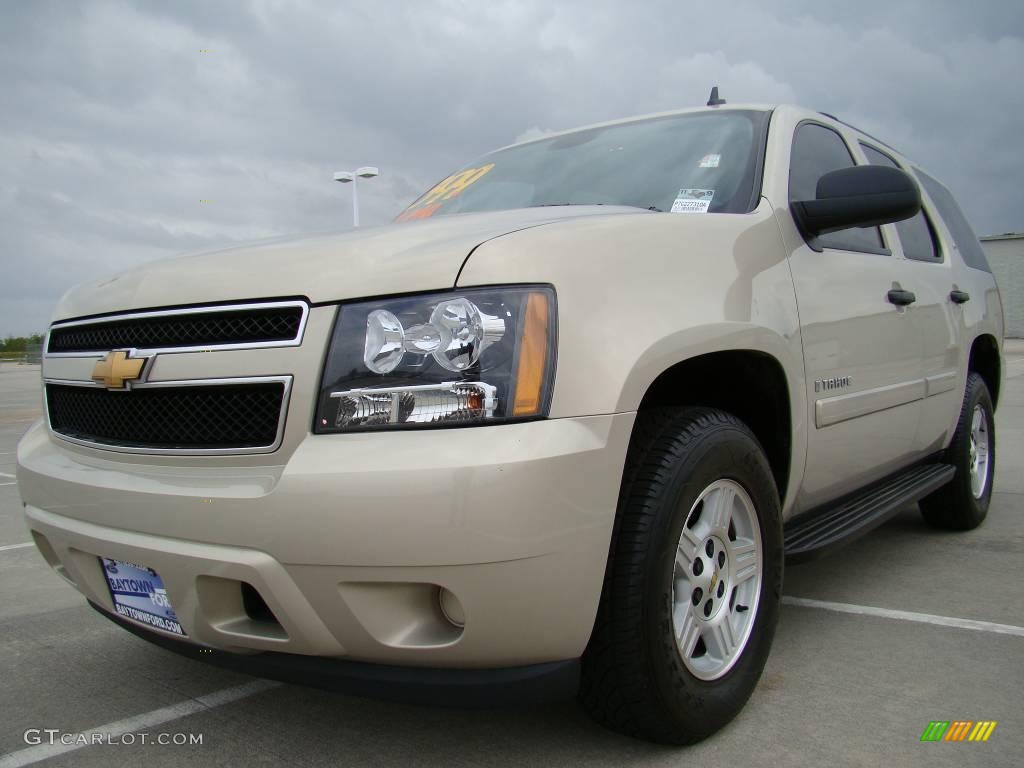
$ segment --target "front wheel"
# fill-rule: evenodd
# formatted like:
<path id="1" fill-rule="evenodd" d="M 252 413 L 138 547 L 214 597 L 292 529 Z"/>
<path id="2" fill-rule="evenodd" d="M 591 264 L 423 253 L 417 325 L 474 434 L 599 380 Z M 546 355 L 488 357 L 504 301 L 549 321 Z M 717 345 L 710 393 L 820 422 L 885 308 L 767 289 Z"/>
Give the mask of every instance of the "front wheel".
<path id="1" fill-rule="evenodd" d="M 612 729 L 662 743 L 685 744 L 703 739 L 729 722 L 747 701 L 759 678 L 768 655 L 778 615 L 783 563 L 781 511 L 777 492 L 765 454 L 749 429 L 732 415 L 705 407 L 640 414 L 626 468 L 615 535 L 594 633 L 584 657 L 581 702 L 594 718 Z"/>

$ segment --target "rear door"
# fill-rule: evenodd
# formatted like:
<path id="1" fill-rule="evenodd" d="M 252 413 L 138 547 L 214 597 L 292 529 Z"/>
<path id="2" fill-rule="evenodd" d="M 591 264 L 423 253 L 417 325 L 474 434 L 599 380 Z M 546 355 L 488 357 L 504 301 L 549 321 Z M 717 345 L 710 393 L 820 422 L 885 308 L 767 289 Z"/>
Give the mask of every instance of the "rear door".
<path id="1" fill-rule="evenodd" d="M 790 261 L 800 315 L 809 408 L 808 443 L 804 483 L 798 501 L 801 509 L 811 508 L 893 472 L 914 461 L 924 388 L 922 369 L 924 339 L 915 317 L 916 305 L 899 304 L 915 280 L 905 260 L 894 255 L 890 243 L 896 235 L 893 226 L 850 229 L 805 240 L 794 225 L 783 232 L 793 240 Z M 815 198 L 817 180 L 825 173 L 857 164 L 841 128 L 806 119 L 794 128 L 789 171 L 789 201 Z"/>
<path id="2" fill-rule="evenodd" d="M 925 400 L 922 404 L 922 415 L 918 428 L 915 450 L 926 453 L 938 451 L 943 448 L 959 414 L 964 384 L 960 376 L 966 362 L 962 362 L 963 308 L 951 300 L 952 291 L 960 289 L 953 274 L 951 255 L 942 246 L 936 225 L 937 217 L 927 196 L 922 194 L 923 210 L 914 217 L 895 224 L 902 258 L 906 261 L 910 289 L 917 295 L 910 316 L 923 338 L 922 372 L 925 382 Z M 900 164 L 884 149 L 862 142 L 861 147 L 869 163 L 901 168 Z"/>

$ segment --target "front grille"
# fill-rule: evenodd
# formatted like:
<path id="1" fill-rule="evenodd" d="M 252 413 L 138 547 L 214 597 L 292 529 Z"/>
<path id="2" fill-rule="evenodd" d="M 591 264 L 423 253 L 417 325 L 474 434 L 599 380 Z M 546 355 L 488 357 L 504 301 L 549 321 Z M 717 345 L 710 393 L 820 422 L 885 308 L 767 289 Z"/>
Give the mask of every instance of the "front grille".
<path id="1" fill-rule="evenodd" d="M 121 348 L 151 349 L 205 347 L 233 344 L 248 344 L 291 341 L 297 339 L 301 330 L 304 308 L 295 304 L 283 306 L 240 307 L 216 311 L 172 312 L 134 317 L 124 316 L 111 320 L 65 326 L 58 325 L 51 329 L 47 351 L 51 353 L 106 351 Z"/>
<path id="2" fill-rule="evenodd" d="M 55 384 L 46 384 L 46 398 L 50 425 L 53 431 L 69 438 L 107 446 L 140 449 L 205 450 L 271 447 L 276 445 L 286 386 L 281 382 L 258 383 L 139 388 L 127 391 L 110 391 L 103 389 Z"/>

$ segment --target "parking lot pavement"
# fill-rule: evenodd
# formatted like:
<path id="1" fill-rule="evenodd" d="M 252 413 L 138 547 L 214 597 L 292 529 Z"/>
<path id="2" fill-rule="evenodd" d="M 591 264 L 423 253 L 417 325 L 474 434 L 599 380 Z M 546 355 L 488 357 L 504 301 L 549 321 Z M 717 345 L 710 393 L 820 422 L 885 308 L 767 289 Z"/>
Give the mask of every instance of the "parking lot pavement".
<path id="1" fill-rule="evenodd" d="M 913 506 L 867 537 L 827 558 L 787 570 L 785 594 L 815 607 L 786 603 L 766 671 L 748 706 L 726 730 L 689 750 L 660 747 L 612 734 L 591 723 L 570 701 L 529 708 L 466 712 L 367 700 L 292 686 L 268 685 L 172 655 L 122 631 L 84 605 L 80 596 L 51 572 L 32 547 L 0 550 L 0 768 L 47 758 L 46 765 L 106 766 L 145 762 L 146 766 L 217 765 L 561 765 L 614 766 L 739 765 L 813 766 L 938 765 L 1018 766 L 1024 746 L 1024 636 L 1011 630 L 1024 626 L 1024 366 L 1024 343 L 1008 343 L 1007 378 L 997 418 L 998 449 L 995 493 L 987 522 L 975 532 L 952 534 L 927 529 Z M 16 441 L 38 414 L 38 368 L 0 366 L 0 537 L 0 547 L 28 542 L 12 477 Z M 46 751 L 26 752 L 25 730 L 36 728 L 71 733 L 94 730 L 201 735 L 202 745 L 119 744 L 91 746 L 62 754 Z M 921 734 L 931 720 L 993 720 L 999 722 L 987 743 L 920 743 Z M 844 613 L 828 608 L 836 603 L 984 622 L 1012 627 L 971 629 L 887 616 Z"/>

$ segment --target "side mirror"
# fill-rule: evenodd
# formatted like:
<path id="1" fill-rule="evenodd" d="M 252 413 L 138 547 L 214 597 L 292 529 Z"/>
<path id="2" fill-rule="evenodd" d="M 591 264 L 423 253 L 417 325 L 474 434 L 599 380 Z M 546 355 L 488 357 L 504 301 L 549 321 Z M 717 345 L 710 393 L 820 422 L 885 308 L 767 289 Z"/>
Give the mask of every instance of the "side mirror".
<path id="1" fill-rule="evenodd" d="M 815 236 L 853 227 L 868 227 L 905 220 L 916 215 L 921 209 L 920 191 L 916 182 L 905 171 L 885 166 L 860 165 L 826 173 L 818 180 L 815 200 L 793 201 L 791 207 L 798 224 L 807 235 Z"/>

